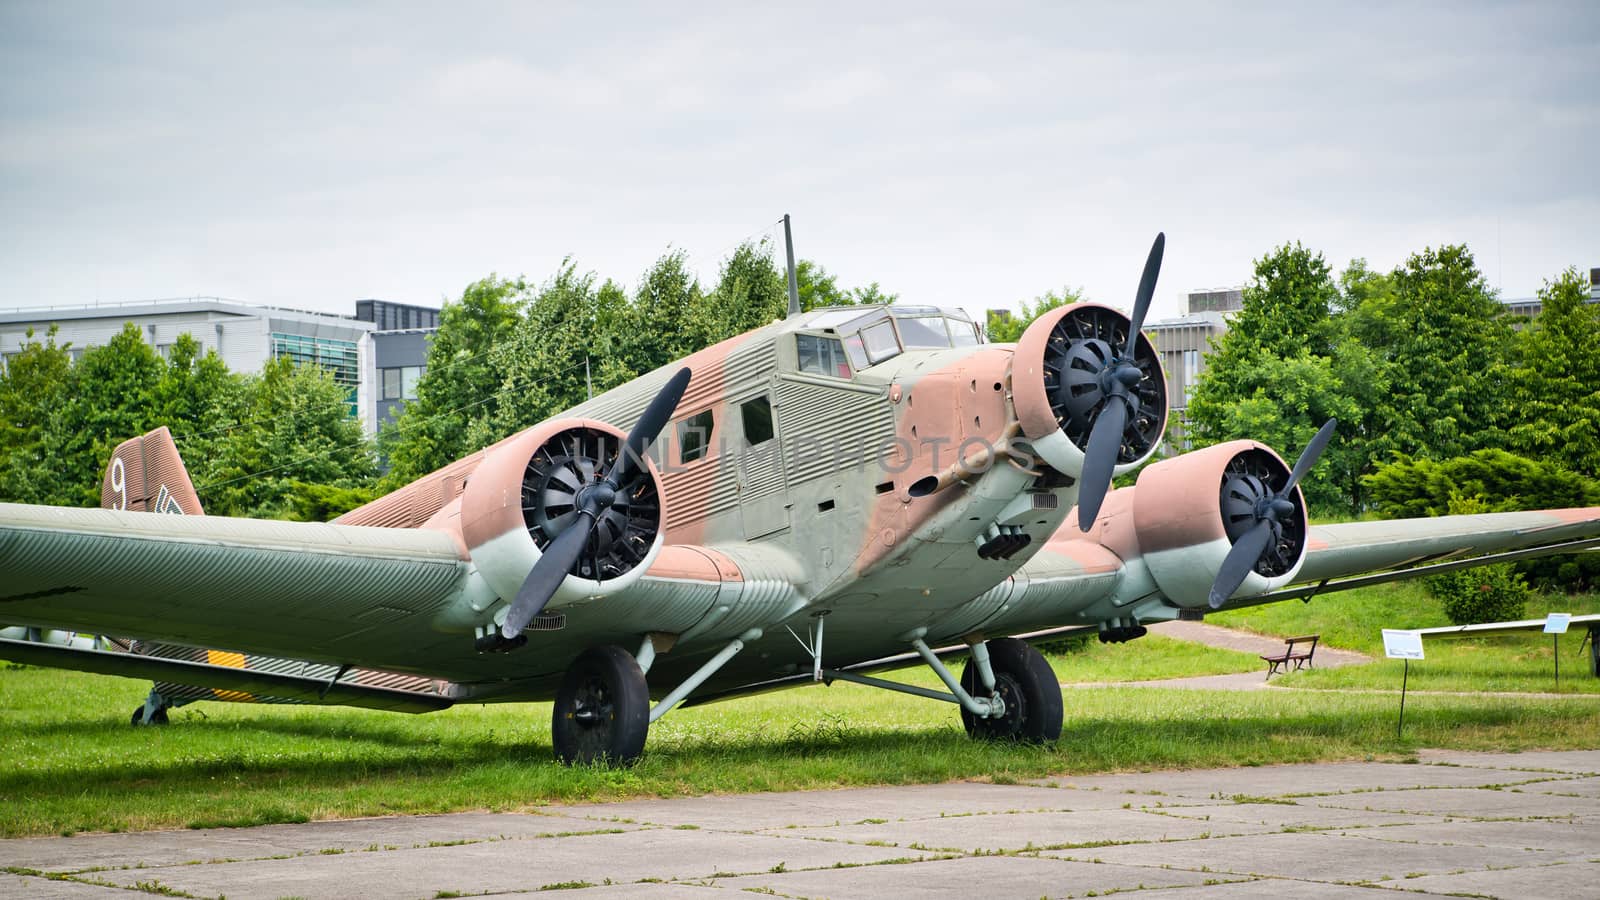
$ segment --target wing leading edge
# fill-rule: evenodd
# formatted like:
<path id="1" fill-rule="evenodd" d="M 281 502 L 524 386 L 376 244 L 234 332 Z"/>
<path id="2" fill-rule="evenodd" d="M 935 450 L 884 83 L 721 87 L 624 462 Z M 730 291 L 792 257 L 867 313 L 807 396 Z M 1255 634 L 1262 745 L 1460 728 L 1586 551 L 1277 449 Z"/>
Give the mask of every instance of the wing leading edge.
<path id="1" fill-rule="evenodd" d="M 1600 507 L 1465 515 L 1331 524 L 1311 527 L 1306 559 L 1296 581 L 1296 587 L 1229 601 L 1229 607 L 1246 606 L 1389 582 L 1491 563 L 1600 548 Z"/>

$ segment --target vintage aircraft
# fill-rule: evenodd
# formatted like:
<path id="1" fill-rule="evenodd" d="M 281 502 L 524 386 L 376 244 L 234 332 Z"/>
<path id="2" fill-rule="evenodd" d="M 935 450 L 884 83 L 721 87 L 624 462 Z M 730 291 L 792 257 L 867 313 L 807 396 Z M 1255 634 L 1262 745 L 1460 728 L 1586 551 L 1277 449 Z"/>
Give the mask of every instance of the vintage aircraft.
<path id="1" fill-rule="evenodd" d="M 554 700 L 553 744 L 562 761 L 627 763 L 642 754 L 649 724 L 678 705 L 811 682 L 851 681 L 957 703 L 968 733 L 979 739 L 1056 740 L 1062 728 L 1062 690 L 1038 650 L 1014 636 L 1088 627 L 1110 642 L 1140 637 L 1151 622 L 1201 617 L 1208 608 L 1274 601 L 1491 560 L 1600 546 L 1600 508 L 1310 526 L 1298 482 L 1329 440 L 1331 422 L 1290 467 L 1268 446 L 1238 440 L 1147 465 L 1132 488 L 1109 490 L 1112 478 L 1149 460 L 1163 437 L 1168 404 L 1157 352 L 1140 328 L 1154 292 L 1165 240 L 1156 238 L 1130 316 L 1103 305 L 1078 304 L 1041 315 L 1015 344 L 987 344 L 965 314 L 917 306 L 830 308 L 800 314 L 792 293 L 789 317 L 700 351 L 436 471 L 326 525 L 206 517 L 164 428 L 117 448 L 102 483 L 106 510 L 0 505 L 0 619 L 17 627 L 0 645 L 3 658 L 156 680 L 134 722 L 164 722 L 168 706 L 198 698 L 335 703 L 419 712 L 461 703 Z M 908 686 L 868 675 L 921 657 L 948 691 Z M 132 653 L 74 644 L 73 632 L 129 636 Z M 944 665 L 953 654 L 969 657 L 960 677 Z"/>

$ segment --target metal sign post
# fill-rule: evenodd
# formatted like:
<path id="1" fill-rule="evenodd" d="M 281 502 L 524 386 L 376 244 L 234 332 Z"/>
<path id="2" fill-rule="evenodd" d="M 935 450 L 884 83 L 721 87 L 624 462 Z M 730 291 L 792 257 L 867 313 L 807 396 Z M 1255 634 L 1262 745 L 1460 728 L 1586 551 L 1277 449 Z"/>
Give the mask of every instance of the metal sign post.
<path id="1" fill-rule="evenodd" d="M 1386 657 L 1403 659 L 1404 663 L 1402 691 L 1397 729 L 1397 740 L 1403 736 L 1404 711 L 1409 672 L 1409 662 L 1413 659 L 1420 660 L 1424 658 L 1421 635 L 1414 631 L 1387 629 L 1382 629 L 1382 635 Z"/>
<path id="2" fill-rule="evenodd" d="M 1567 613 L 1549 613 L 1543 631 L 1552 635 L 1554 664 L 1555 668 L 1555 692 L 1559 693 L 1559 637 L 1569 629 L 1571 615 Z"/>

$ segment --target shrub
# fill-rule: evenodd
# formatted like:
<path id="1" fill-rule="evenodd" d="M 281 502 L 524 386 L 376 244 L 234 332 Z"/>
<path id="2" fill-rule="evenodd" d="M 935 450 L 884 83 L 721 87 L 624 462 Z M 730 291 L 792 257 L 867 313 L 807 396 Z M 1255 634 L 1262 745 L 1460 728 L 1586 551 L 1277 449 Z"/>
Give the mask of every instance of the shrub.
<path id="1" fill-rule="evenodd" d="M 1453 623 L 1460 625 L 1519 620 L 1524 614 L 1526 601 L 1531 591 L 1523 577 L 1509 564 L 1497 564 L 1475 568 L 1458 570 L 1426 577 L 1423 584 L 1431 594 L 1442 602 L 1446 614 Z"/>

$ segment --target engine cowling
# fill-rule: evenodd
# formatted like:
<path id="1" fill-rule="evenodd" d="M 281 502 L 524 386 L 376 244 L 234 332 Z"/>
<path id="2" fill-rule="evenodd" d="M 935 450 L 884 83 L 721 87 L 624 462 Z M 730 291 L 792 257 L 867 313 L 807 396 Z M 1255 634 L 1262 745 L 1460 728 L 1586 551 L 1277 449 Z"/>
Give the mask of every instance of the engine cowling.
<path id="1" fill-rule="evenodd" d="M 573 512 L 577 491 L 596 482 L 609 471 L 627 435 L 610 424 L 593 420 L 563 419 L 542 423 L 488 449 L 484 461 L 473 471 L 461 496 L 462 534 L 471 557 L 485 581 L 505 600 L 514 597 L 544 550 L 564 529 L 584 520 Z M 659 554 L 663 541 L 661 524 L 665 519 L 665 498 L 658 470 L 647 457 L 642 475 L 597 518 L 588 544 L 546 607 L 550 609 L 624 589 L 639 579 Z"/>
<path id="2" fill-rule="evenodd" d="M 1140 473 L 1133 501 L 1133 517 L 1141 556 L 1161 590 L 1172 602 L 1185 607 L 1205 607 L 1211 587 L 1232 545 L 1256 524 L 1256 505 L 1283 488 L 1292 470 L 1271 448 L 1253 441 L 1243 440 L 1221 444 L 1151 465 Z M 1297 484 L 1289 497 L 1294 512 L 1281 517 L 1272 538 L 1235 595 L 1253 595 L 1288 585 L 1298 572 L 1305 558 L 1308 521 L 1303 494 Z"/>
<path id="3" fill-rule="evenodd" d="M 1049 311 L 1034 321 L 1022 335 L 1016 347 L 1013 368 L 1013 395 L 1017 415 L 1023 434 L 1039 457 L 1057 470 L 1076 478 L 1082 473 L 1090 432 L 1107 398 L 1098 375 L 1126 343 L 1131 324 L 1129 317 L 1111 307 L 1090 303 L 1081 303 Z M 1156 451 L 1168 417 L 1165 379 L 1156 350 L 1145 335 L 1138 335 L 1134 360 L 1142 376 L 1129 392 L 1138 407 L 1125 426 L 1114 472 L 1118 475 L 1134 469 Z"/>

